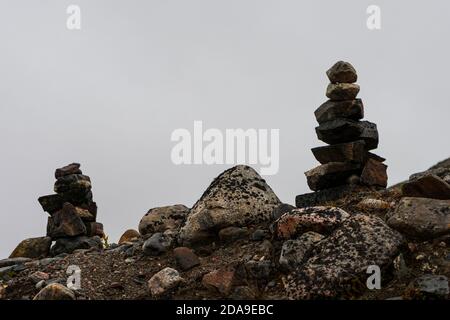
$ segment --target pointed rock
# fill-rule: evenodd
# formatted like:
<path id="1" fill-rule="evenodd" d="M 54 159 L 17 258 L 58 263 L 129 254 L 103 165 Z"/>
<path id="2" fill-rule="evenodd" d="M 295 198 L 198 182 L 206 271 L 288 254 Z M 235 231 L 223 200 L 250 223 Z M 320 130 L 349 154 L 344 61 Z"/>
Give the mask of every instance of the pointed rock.
<path id="1" fill-rule="evenodd" d="M 186 244 L 207 241 L 217 236 L 217 231 L 228 226 L 245 226 L 249 224 L 262 222 L 270 220 L 273 209 L 280 204 L 279 199 L 272 190 L 256 171 L 250 167 L 242 165 L 237 166 L 227 170 L 215 179 L 190 211 L 185 224 L 181 229 L 180 234 L 180 239 L 181 243 Z"/>
<path id="2" fill-rule="evenodd" d="M 339 118 L 344 118 L 354 120 L 358 120 L 364 118 L 364 111 L 363 104 L 361 99 L 354 99 L 356 100 L 351 100 L 335 101 L 329 100 L 324 103 L 314 112 L 316 119 L 319 124 L 329 121 L 335 120 Z"/>
<path id="3" fill-rule="evenodd" d="M 82 172 L 80 169 L 80 164 L 78 163 L 74 163 L 70 164 L 61 168 L 56 169 L 55 174 L 55 178 L 57 179 L 61 177 L 73 174 L 82 174 Z"/>
<path id="4" fill-rule="evenodd" d="M 82 235 L 86 234 L 86 228 L 81 218 L 78 214 L 75 208 L 72 204 L 68 203 L 64 203 L 62 210 L 58 211 L 48 218 L 47 231 L 47 235 L 53 239 L 64 237 L 69 237 Z"/>
<path id="5" fill-rule="evenodd" d="M 58 194 L 51 194 L 53 195 L 48 195 L 39 197 L 38 200 L 42 207 L 44 211 L 50 213 L 48 214 L 52 214 L 62 209 L 63 204 L 64 200 L 62 196 Z"/>
<path id="6" fill-rule="evenodd" d="M 380 162 L 372 159 L 368 159 L 364 167 L 360 178 L 362 183 L 369 186 L 377 186 L 385 188 L 387 185 L 387 181 L 388 179 L 386 169 L 387 171 L 387 166 Z"/>

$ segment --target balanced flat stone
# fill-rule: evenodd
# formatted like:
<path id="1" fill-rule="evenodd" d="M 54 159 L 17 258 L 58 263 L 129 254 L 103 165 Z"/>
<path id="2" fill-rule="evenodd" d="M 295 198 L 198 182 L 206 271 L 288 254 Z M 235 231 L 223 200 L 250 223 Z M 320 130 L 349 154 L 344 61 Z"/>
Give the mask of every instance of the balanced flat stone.
<path id="1" fill-rule="evenodd" d="M 306 172 L 305 173 L 307 180 L 308 185 L 310 189 L 315 191 L 329 188 L 334 187 L 345 184 L 348 177 L 349 177 L 353 174 L 358 174 L 360 171 L 360 165 L 356 163 L 336 162 L 331 162 L 326 164 L 321 165 Z"/>
<path id="2" fill-rule="evenodd" d="M 362 171 L 360 179 L 362 183 L 369 186 L 373 186 L 386 187 L 387 185 L 387 178 L 388 180 L 386 169 L 387 171 L 387 166 L 380 162 L 373 159 L 368 159 Z"/>
<path id="3" fill-rule="evenodd" d="M 327 87 L 326 92 L 326 96 L 331 100 L 338 100 L 336 101 L 345 100 L 351 100 L 355 99 L 360 89 L 359 85 L 355 84 L 347 83 L 330 83 Z"/>
<path id="4" fill-rule="evenodd" d="M 80 164 L 78 163 L 74 163 L 70 164 L 61 168 L 56 169 L 55 174 L 55 178 L 57 179 L 64 176 L 74 174 L 82 174 L 82 172 L 80 169 Z"/>
<path id="5" fill-rule="evenodd" d="M 342 61 L 337 61 L 326 73 L 331 83 L 353 83 L 357 81 L 357 74 L 355 69 L 350 63 Z"/>
<path id="6" fill-rule="evenodd" d="M 325 164 L 331 162 L 344 162 L 351 161 L 361 163 L 363 163 L 366 157 L 367 152 L 365 149 L 365 143 L 362 139 L 358 141 L 338 144 L 328 146 L 318 147 L 311 149 L 312 152 L 315 157 L 321 164 Z"/>
<path id="7" fill-rule="evenodd" d="M 364 109 L 363 104 L 361 99 L 356 99 L 352 100 L 335 101 L 329 100 L 323 103 L 314 113 L 317 120 L 319 124 L 340 118 L 345 118 L 354 120 L 358 120 L 364 118 Z"/>
<path id="8" fill-rule="evenodd" d="M 366 121 L 357 122 L 357 121 L 346 119 L 337 119 L 335 120 L 329 121 L 319 125 L 315 129 L 319 140 L 329 144 L 333 144 L 342 143 L 360 140 L 364 140 L 366 144 L 366 150 L 371 150 L 376 148 L 378 144 L 378 134 L 376 124 Z"/>
<path id="9" fill-rule="evenodd" d="M 419 197 L 445 200 L 450 199 L 450 185 L 442 179 L 435 175 L 427 175 L 411 181 L 411 180 L 407 182 L 402 185 L 402 192 L 403 196 L 412 197 Z"/>

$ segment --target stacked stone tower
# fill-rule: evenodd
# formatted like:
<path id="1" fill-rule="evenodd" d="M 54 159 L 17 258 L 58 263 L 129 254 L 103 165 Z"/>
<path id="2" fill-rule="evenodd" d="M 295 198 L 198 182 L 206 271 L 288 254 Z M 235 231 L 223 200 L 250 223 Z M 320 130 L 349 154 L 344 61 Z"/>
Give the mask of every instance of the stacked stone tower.
<path id="1" fill-rule="evenodd" d="M 51 215 L 48 217 L 47 232 L 47 236 L 56 242 L 51 251 L 53 255 L 65 252 L 70 252 L 76 249 L 86 249 L 92 247 L 101 247 L 102 244 L 100 238 L 104 236 L 102 223 L 96 222 L 97 214 L 97 206 L 93 199 L 91 188 L 91 181 L 89 177 L 82 174 L 79 163 L 72 163 L 55 171 L 55 175 L 56 181 L 54 187 L 55 194 L 43 196 L 38 199 L 43 209 Z"/>
<path id="2" fill-rule="evenodd" d="M 356 83 L 357 79 L 357 74 L 351 63 L 340 61 L 332 66 L 327 72 L 330 83 L 327 88 L 326 95 L 329 99 L 315 111 L 315 117 L 320 126 L 316 127 L 317 138 L 330 145 L 313 148 L 312 152 L 321 165 L 305 173 L 308 185 L 312 190 L 316 191 L 348 184 L 360 184 L 370 186 L 387 187 L 386 165 L 382 163 L 386 160 L 370 152 L 378 147 L 378 133 L 376 124 L 368 121 L 360 121 L 364 116 L 364 109 L 362 100 L 356 98 L 360 88 Z"/>

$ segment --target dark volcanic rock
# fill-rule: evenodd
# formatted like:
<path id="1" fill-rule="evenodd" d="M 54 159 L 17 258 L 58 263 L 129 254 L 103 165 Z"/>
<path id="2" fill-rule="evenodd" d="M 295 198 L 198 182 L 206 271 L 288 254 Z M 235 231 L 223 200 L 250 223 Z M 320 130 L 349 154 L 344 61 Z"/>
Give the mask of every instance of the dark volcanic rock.
<path id="1" fill-rule="evenodd" d="M 326 73 L 331 83 L 353 83 L 357 81 L 357 75 L 356 71 L 352 65 L 350 63 L 342 61 L 337 61 Z"/>
<path id="2" fill-rule="evenodd" d="M 24 257 L 27 258 L 42 258 L 48 256 L 51 244 L 52 241 L 50 237 L 38 237 L 36 238 L 31 238 L 23 240 L 14 250 L 9 257 L 10 258 Z"/>
<path id="3" fill-rule="evenodd" d="M 62 253 L 71 253 L 75 250 L 80 249 L 90 249 L 92 248 L 97 249 L 103 249 L 103 244 L 100 237 L 94 236 L 96 237 L 79 236 L 81 237 L 67 238 L 63 238 L 56 240 L 55 244 L 51 247 L 50 251 L 52 256 L 58 255 Z"/>
<path id="4" fill-rule="evenodd" d="M 281 204 L 273 209 L 272 216 L 272 220 L 275 220 L 279 218 L 285 213 L 289 212 L 294 209 L 297 208 L 289 204 L 283 203 Z"/>
<path id="5" fill-rule="evenodd" d="M 332 298 L 345 298 L 355 294 L 355 286 L 359 285 L 366 290 L 367 268 L 372 265 L 378 265 L 382 270 L 389 266 L 397 255 L 403 242 L 402 236 L 397 232 L 391 229 L 379 217 L 357 214 L 344 221 L 342 227 L 336 230 L 333 234 L 316 245 L 313 249 L 308 260 L 287 278 L 285 287 L 290 298 L 297 299 Z"/>
<path id="6" fill-rule="evenodd" d="M 68 203 L 64 203 L 63 208 L 48 218 L 47 231 L 47 236 L 53 239 L 64 237 L 78 236 L 86 234 L 86 228 L 81 218 L 77 213 L 76 208 L 72 204 Z"/>
<path id="7" fill-rule="evenodd" d="M 402 192 L 403 196 L 412 197 L 418 197 L 438 199 L 447 200 L 445 199 L 450 199 L 450 185 L 442 179 L 435 175 L 427 175 L 417 179 L 407 182 L 402 185 Z"/>
<path id="8" fill-rule="evenodd" d="M 44 211 L 48 212 L 48 213 L 52 214 L 57 211 L 58 211 L 62 208 L 64 201 L 63 197 L 61 195 L 57 194 L 51 194 L 53 195 L 48 195 L 39 197 L 38 200 L 42 207 Z"/>
<path id="9" fill-rule="evenodd" d="M 316 119 L 319 124 L 329 121 L 335 120 L 339 118 L 344 118 L 348 119 L 357 120 L 364 118 L 364 109 L 363 104 L 361 99 L 354 99 L 356 100 L 351 100 L 335 101 L 329 100 L 324 103 L 314 112 Z"/>
<path id="10" fill-rule="evenodd" d="M 355 84 L 345 83 L 330 83 L 327 88 L 326 92 L 326 96 L 331 100 L 337 101 L 346 100 L 351 100 L 355 99 L 360 89 L 359 85 Z"/>
<path id="11" fill-rule="evenodd" d="M 178 266 L 179 266 L 181 270 L 185 271 L 191 269 L 196 266 L 197 266 L 201 263 L 199 259 L 192 250 L 192 249 L 185 247 L 178 247 L 173 250 L 174 256 Z"/>
<path id="12" fill-rule="evenodd" d="M 329 188 L 334 187 L 345 184 L 348 178 L 353 174 L 357 174 L 361 172 L 360 165 L 355 163 L 341 162 L 329 162 L 331 163 L 324 164 L 310 170 L 305 173 L 307 180 L 308 185 L 310 189 L 315 191 Z"/>
<path id="13" fill-rule="evenodd" d="M 172 244 L 172 238 L 162 233 L 155 233 L 148 239 L 143 243 L 142 250 L 143 251 L 145 255 L 155 256 L 160 255 L 168 251 L 170 248 Z"/>
<path id="14" fill-rule="evenodd" d="M 365 142 L 361 140 L 359 141 L 351 142 L 332 145 L 328 146 L 318 147 L 311 149 L 311 150 L 315 157 L 321 164 L 325 164 L 331 162 L 356 162 L 360 163 L 364 162 L 367 156 L 367 152 L 365 149 Z"/>
<path id="15" fill-rule="evenodd" d="M 393 211 L 388 213 L 389 218 L 387 222 L 391 227 L 412 238 L 423 239 L 423 240 L 436 238 L 443 235 L 450 234 L 450 200 L 442 200 L 423 198 L 416 198 L 406 197 L 401 199 L 398 205 Z"/>
<path id="16" fill-rule="evenodd" d="M 387 171 L 387 166 L 380 162 L 372 159 L 368 159 L 364 167 L 360 178 L 362 183 L 369 186 L 377 186 L 385 188 L 387 185 L 387 181 L 388 179 L 386 169 Z"/>
<path id="17" fill-rule="evenodd" d="M 350 215 L 341 208 L 320 206 L 321 207 L 308 207 L 300 209 L 295 209 L 288 213 L 284 214 L 281 218 L 276 221 L 276 236 L 280 239 L 292 239 L 306 232 L 313 231 L 322 234 L 330 234 L 335 229 L 343 223 Z"/>
<path id="18" fill-rule="evenodd" d="M 235 227 L 231 226 L 220 230 L 218 234 L 220 240 L 225 243 L 230 243 L 236 241 L 240 239 L 248 238 L 249 234 L 247 228 L 243 227 L 243 228 L 239 227 Z"/>
<path id="19" fill-rule="evenodd" d="M 187 218 L 185 225 L 181 228 L 179 241 L 184 244 L 189 244 L 207 241 L 217 236 L 217 231 L 226 227 L 233 226 L 241 227 L 270 220 L 273 209 L 280 204 L 279 199 L 272 190 L 256 171 L 250 167 L 242 165 L 238 165 L 224 172 L 214 180 L 202 196 L 192 208 Z"/>
<path id="20" fill-rule="evenodd" d="M 55 174 L 55 178 L 57 179 L 61 177 L 73 174 L 82 174 L 82 172 L 80 169 L 80 164 L 78 163 L 74 163 L 70 164 L 61 168 L 56 169 Z"/>
<path id="21" fill-rule="evenodd" d="M 101 237 L 101 239 L 104 235 L 104 231 L 103 224 L 98 222 L 87 222 L 85 223 L 86 231 L 86 235 L 90 237 L 97 236 Z"/>
<path id="22" fill-rule="evenodd" d="M 63 193 L 72 191 L 77 190 L 88 192 L 91 188 L 90 178 L 88 176 L 80 174 L 71 174 L 69 175 L 63 176 L 57 179 L 54 186 L 54 191 L 57 193 Z"/>
<path id="23" fill-rule="evenodd" d="M 11 266 L 19 264 L 24 264 L 24 263 L 32 261 L 32 259 L 23 257 L 19 257 L 15 258 L 11 258 L 5 259 L 0 260 L 0 268 Z"/>
<path id="24" fill-rule="evenodd" d="M 359 187 L 352 185 L 343 185 L 341 186 L 335 187 L 314 192 L 307 193 L 305 194 L 297 195 L 295 201 L 297 208 L 309 207 L 314 206 L 321 206 L 325 204 L 342 198 L 348 195 L 358 191 Z"/>
<path id="25" fill-rule="evenodd" d="M 369 150 L 375 149 L 378 145 L 378 133 L 376 124 L 366 121 L 357 122 L 357 121 L 346 119 L 338 119 L 326 122 L 316 127 L 316 132 L 319 140 L 329 144 L 333 144 L 349 142 L 360 140 L 364 140 L 366 144 L 366 149 Z"/>

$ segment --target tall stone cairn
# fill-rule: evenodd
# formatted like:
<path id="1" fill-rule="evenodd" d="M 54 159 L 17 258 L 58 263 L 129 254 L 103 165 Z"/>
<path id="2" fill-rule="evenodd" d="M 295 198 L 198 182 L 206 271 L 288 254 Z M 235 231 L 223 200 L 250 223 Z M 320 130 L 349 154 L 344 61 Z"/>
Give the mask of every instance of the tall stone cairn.
<path id="1" fill-rule="evenodd" d="M 77 249 L 88 249 L 94 247 L 101 248 L 101 242 L 100 237 L 104 237 L 103 224 L 96 222 L 97 214 L 97 206 L 93 199 L 91 181 L 89 176 L 83 175 L 79 163 L 73 163 L 61 168 L 55 170 L 55 175 L 56 181 L 54 185 L 55 194 L 43 196 L 38 199 L 44 211 L 49 213 L 47 228 L 47 237 L 50 237 L 55 243 L 51 250 L 51 254 L 69 253 Z"/>
<path id="2" fill-rule="evenodd" d="M 305 173 L 308 185 L 314 191 L 322 190 L 348 184 L 358 184 L 385 188 L 387 184 L 387 166 L 383 163 L 385 159 L 370 152 L 378 147 L 378 133 L 376 124 L 368 121 L 360 121 L 364 116 L 364 109 L 362 100 L 356 97 L 360 89 L 359 85 L 355 83 L 357 79 L 357 72 L 349 62 L 338 61 L 326 73 L 330 81 L 325 93 L 329 99 L 320 106 L 314 113 L 319 126 L 315 128 L 318 138 L 329 145 L 313 148 L 312 151 L 313 155 L 322 164 Z"/>

